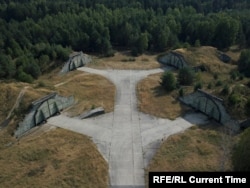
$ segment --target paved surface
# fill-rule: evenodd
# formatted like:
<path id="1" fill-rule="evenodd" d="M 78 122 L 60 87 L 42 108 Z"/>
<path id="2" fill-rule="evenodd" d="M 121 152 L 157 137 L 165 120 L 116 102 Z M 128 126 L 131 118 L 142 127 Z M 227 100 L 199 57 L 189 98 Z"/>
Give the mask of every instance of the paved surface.
<path id="1" fill-rule="evenodd" d="M 199 114 L 187 114 L 184 118 L 179 118 L 173 121 L 166 119 L 157 118 L 149 115 L 138 112 L 136 98 L 136 85 L 138 81 L 146 77 L 147 75 L 162 72 L 164 69 L 142 70 L 97 70 L 85 67 L 77 69 L 79 70 L 102 75 L 111 80 L 116 86 L 116 98 L 114 112 L 98 116 L 93 118 L 81 120 L 76 118 L 72 118 L 62 115 L 57 116 L 49 119 L 48 123 L 60 127 L 67 129 L 90 136 L 98 148 L 100 152 L 109 164 L 110 185 L 112 188 L 121 187 L 127 188 L 138 187 L 145 187 L 145 174 L 144 170 L 160 145 L 163 139 L 167 138 L 170 135 L 183 131 L 191 126 L 195 123 L 203 123 L 207 120 L 206 116 Z"/>

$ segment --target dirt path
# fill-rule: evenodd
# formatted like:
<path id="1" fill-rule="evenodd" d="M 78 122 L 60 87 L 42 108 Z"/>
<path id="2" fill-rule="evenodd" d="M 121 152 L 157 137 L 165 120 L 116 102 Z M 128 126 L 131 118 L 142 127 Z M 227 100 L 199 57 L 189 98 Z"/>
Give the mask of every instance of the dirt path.
<path id="1" fill-rule="evenodd" d="M 21 101 L 23 97 L 23 96 L 28 88 L 28 86 L 25 86 L 20 92 L 15 102 L 15 103 L 12 108 L 9 112 L 6 118 L 0 125 L 0 130 L 2 126 L 3 127 L 7 126 L 10 121 L 11 116 L 14 110 L 18 108 Z"/>
<path id="2" fill-rule="evenodd" d="M 23 96 L 25 93 L 28 87 L 29 86 L 25 86 L 20 92 L 18 96 L 14 105 L 8 115 L 6 119 L 9 119 L 11 115 L 16 108 L 18 108 Z"/>

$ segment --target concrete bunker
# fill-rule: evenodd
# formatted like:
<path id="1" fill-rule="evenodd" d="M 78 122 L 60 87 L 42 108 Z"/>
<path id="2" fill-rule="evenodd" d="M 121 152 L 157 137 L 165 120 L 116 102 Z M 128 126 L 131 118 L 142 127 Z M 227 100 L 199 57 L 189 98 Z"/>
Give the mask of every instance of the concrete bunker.
<path id="1" fill-rule="evenodd" d="M 179 54 L 180 53 L 174 52 L 173 51 L 165 55 L 160 56 L 158 59 L 158 61 L 162 64 L 175 67 L 175 68 L 180 69 L 189 66 L 185 59 L 184 59 L 183 55 Z M 191 67 L 195 72 L 202 72 L 207 71 L 207 69 L 205 65 L 199 65 Z"/>
<path id="2" fill-rule="evenodd" d="M 34 124 L 37 125 L 38 125 L 45 121 L 50 117 L 56 114 L 59 114 L 62 109 L 63 109 L 62 106 L 64 104 L 60 104 L 61 101 L 57 100 L 54 98 L 56 94 L 57 93 L 53 93 L 32 103 L 33 106 L 37 106 L 37 109 L 35 110 L 34 119 Z"/>
<path id="3" fill-rule="evenodd" d="M 236 132 L 240 130 L 240 126 L 238 121 L 233 120 L 227 112 L 223 104 L 223 100 L 200 89 L 198 89 L 198 90 L 190 94 L 183 97 L 180 97 L 180 101 L 196 110 L 201 112 L 205 114 L 210 118 L 215 120 L 221 124 L 226 126 L 230 129 Z"/>
<path id="4" fill-rule="evenodd" d="M 160 56 L 158 59 L 159 62 L 165 65 L 173 66 L 174 67 L 178 69 L 180 69 L 184 67 L 187 67 L 188 66 L 183 56 L 182 55 L 172 51 L 172 52 L 169 53 L 165 55 Z"/>
<path id="5" fill-rule="evenodd" d="M 64 109 L 74 104 L 74 98 L 73 96 L 65 97 L 61 96 L 54 92 L 37 100 L 32 102 L 30 112 L 24 117 L 23 121 L 19 123 L 17 128 L 15 132 L 15 136 L 18 137 L 22 136 L 23 134 L 31 129 L 36 126 L 42 124 L 42 123 L 47 121 L 47 119 L 57 114 L 58 114 Z"/>
<path id="6" fill-rule="evenodd" d="M 213 98 L 208 96 L 200 96 L 194 101 L 193 106 L 194 108 L 204 113 L 210 117 L 218 121 L 219 122 L 221 122 L 221 113 L 219 108 L 217 104 Z"/>
<path id="7" fill-rule="evenodd" d="M 198 90 L 186 96 L 180 98 L 183 103 L 190 106 L 196 110 L 197 110 L 203 113 L 221 123 L 223 122 L 222 115 L 226 116 L 226 120 L 230 116 L 226 114 L 223 104 L 223 100 L 217 97 L 207 93 L 206 92 L 201 90 L 202 89 L 198 89 Z"/>
<path id="8" fill-rule="evenodd" d="M 78 69 L 76 68 L 84 66 L 92 61 L 92 58 L 86 54 L 83 53 L 83 52 L 80 52 L 76 53 L 70 56 L 69 60 L 66 62 L 61 71 L 61 73 L 66 73 L 73 70 Z"/>

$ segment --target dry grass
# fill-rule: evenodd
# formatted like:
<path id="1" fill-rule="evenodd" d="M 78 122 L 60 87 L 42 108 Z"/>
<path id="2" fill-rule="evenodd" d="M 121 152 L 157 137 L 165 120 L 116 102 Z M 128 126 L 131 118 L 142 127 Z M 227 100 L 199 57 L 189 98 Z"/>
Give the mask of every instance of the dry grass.
<path id="1" fill-rule="evenodd" d="M 60 68 L 57 68 L 50 72 L 50 73 L 42 75 L 38 80 L 36 80 L 35 84 L 36 88 L 41 88 L 39 87 L 54 89 L 56 85 L 61 83 L 70 81 L 73 78 L 83 73 L 80 71 L 72 71 L 65 74 L 60 74 Z"/>
<path id="2" fill-rule="evenodd" d="M 4 169 L 0 176 L 1 187 L 95 187 L 108 187 L 108 166 L 105 160 L 103 159 L 90 139 L 85 136 L 77 134 L 61 129 L 52 130 L 43 134 L 32 134 L 25 137 L 19 143 L 11 136 L 18 122 L 22 119 L 25 112 L 27 112 L 32 101 L 36 100 L 52 92 L 56 91 L 61 95 L 66 96 L 73 95 L 77 101 L 76 105 L 67 111 L 71 115 L 76 115 L 95 106 L 103 106 L 106 112 L 112 111 L 114 104 L 115 89 L 112 83 L 103 77 L 77 71 L 71 72 L 65 75 L 58 75 L 59 69 L 43 76 L 33 84 L 26 84 L 18 82 L 0 84 L 1 90 L 1 101 L 4 111 L 0 112 L 1 118 L 5 119 L 8 112 L 13 106 L 20 91 L 26 86 L 28 86 L 18 109 L 15 110 L 15 115 L 7 128 L 0 131 L 0 168 Z"/>
<path id="3" fill-rule="evenodd" d="M 17 144 L 16 140 L 9 134 L 20 118 L 14 117 L 10 124 L 10 126 L 0 132 L 0 168 L 3 169 L 0 177 L 1 187 L 8 187 L 99 187 L 107 187 L 108 181 L 108 167 L 106 163 L 100 155 L 93 143 L 87 137 L 64 130 L 60 129 L 51 130 L 42 134 L 33 134 L 28 136 Z M 19 109 L 20 113 L 27 108 L 31 102 L 56 90 L 61 95 L 66 96 L 73 95 L 78 102 L 72 108 L 68 109 L 67 113 L 72 116 L 78 115 L 86 110 L 96 107 L 102 106 L 108 112 L 113 110 L 115 94 L 115 89 L 112 83 L 103 77 L 86 73 L 79 71 L 74 71 L 64 75 L 59 75 L 60 69 L 56 69 L 50 73 L 41 77 L 34 84 L 14 83 L 1 83 L 0 88 L 1 92 L 0 97 L 0 103 L 2 107 L 2 111 L 0 111 L 0 120 L 4 119 L 14 104 L 16 98 L 23 87 L 29 86 L 24 96 Z M 230 138 L 225 136 L 215 127 L 218 125 L 207 125 L 205 128 L 200 126 L 195 126 L 184 132 L 170 137 L 165 141 L 147 169 L 149 171 L 217 171 L 222 169 L 227 170 L 231 170 L 230 155 L 226 156 L 222 149 L 228 143 L 232 143 Z M 161 88 L 159 83 L 161 74 L 156 74 L 148 77 L 137 85 L 139 109 L 146 113 L 165 118 L 174 119 L 182 114 L 188 109 L 177 101 L 178 91 L 167 93 Z M 234 63 L 230 64 L 223 63 L 218 59 L 216 49 L 209 47 L 200 47 L 202 48 L 189 50 L 183 49 L 178 50 L 192 65 L 205 64 L 208 68 L 210 72 L 204 73 L 200 76 L 204 89 L 212 93 L 219 94 L 223 86 L 215 87 L 215 80 L 212 75 L 216 72 L 220 72 L 219 77 L 223 84 L 228 83 L 232 88 L 237 84 L 248 82 L 248 80 L 234 82 L 230 81 L 228 73 L 235 68 L 235 63 L 240 53 L 232 51 L 226 52 L 232 57 Z M 95 58 L 95 63 L 87 65 L 91 67 L 103 69 L 109 68 L 120 69 L 148 69 L 160 67 L 155 55 L 144 55 L 134 58 L 124 52 L 122 53 L 116 53 L 114 57 L 106 58 Z M 185 87 L 185 92 L 192 92 L 194 87 Z M 214 86 L 210 89 L 206 88 L 210 82 Z M 233 114 L 237 111 L 232 108 Z M 221 163 L 223 159 L 225 163 Z"/>
<path id="4" fill-rule="evenodd" d="M 26 84 L 20 84 L 22 83 L 17 84 L 13 83 L 0 83 L 0 107 L 1 105 L 0 114 L 0 123 L 4 121 L 8 114 L 11 109 L 15 103 L 16 98 L 17 98 L 19 93 L 25 85 Z"/>
<path id="5" fill-rule="evenodd" d="M 108 183 L 108 166 L 105 160 L 101 156 L 94 145 L 88 137 L 58 128 L 33 137 L 27 137 L 19 142 L 15 142 L 12 137 L 7 138 L 3 131 L 1 132 L 0 143 L 0 168 L 2 169 L 0 177 L 1 187 L 21 187 L 78 187 L 107 187 Z"/>
<path id="6" fill-rule="evenodd" d="M 221 126 L 214 123 L 214 125 L 195 126 L 180 134 L 170 136 L 162 145 L 151 162 L 149 166 L 149 171 L 225 171 L 232 170 L 232 168 L 230 160 L 230 156 L 225 156 L 223 152 L 223 144 L 227 144 L 224 137 L 225 136 L 223 132 L 218 130 L 217 126 Z M 232 139 L 231 142 L 233 141 L 233 136 L 227 139 Z"/>
<path id="7" fill-rule="evenodd" d="M 187 49 L 178 49 L 175 51 L 183 55 L 185 59 L 189 64 L 193 66 L 198 65 L 205 65 L 210 73 L 214 73 L 227 74 L 231 70 L 236 68 L 236 65 L 224 63 L 219 59 L 218 52 L 216 48 L 208 46 L 204 46 L 197 48 L 193 48 L 189 50 Z M 228 52 L 228 55 L 233 56 L 234 58 L 239 56 L 239 52 L 235 52 L 232 51 Z"/>
<path id="8" fill-rule="evenodd" d="M 157 117 L 168 118 L 173 120 L 174 119 L 182 115 L 185 111 L 188 108 L 184 106 L 177 100 L 178 94 L 177 90 L 170 93 L 167 93 L 160 85 L 160 78 L 162 74 L 163 73 L 158 73 L 160 74 L 154 74 L 149 76 L 145 79 L 139 82 L 137 86 L 138 106 L 139 110 L 145 113 L 157 116 Z"/>
<path id="9" fill-rule="evenodd" d="M 186 171 L 232 171 L 232 167 L 230 158 L 231 154 L 230 152 L 235 142 L 236 138 L 230 134 L 226 134 L 225 130 L 217 124 L 214 124 L 198 126 L 194 126 L 190 128 L 184 132 L 179 134 L 173 135 L 167 138 L 153 158 L 147 169 L 147 172 L 160 171 L 170 172 L 177 171 L 175 172 Z"/>
<path id="10" fill-rule="evenodd" d="M 112 82 L 105 78 L 99 75 L 92 74 L 80 71 L 73 71 L 68 73 L 64 75 L 59 75 L 59 70 L 56 70 L 56 72 L 52 72 L 51 74 L 44 76 L 37 81 L 37 86 L 41 82 L 45 84 L 45 87 L 52 88 L 62 96 L 68 96 L 73 95 L 75 99 L 76 103 L 73 107 L 65 111 L 69 116 L 77 116 L 86 111 L 96 107 L 104 107 L 105 112 L 109 112 L 113 111 L 114 107 L 115 91 L 115 87 Z"/>
<path id="11" fill-rule="evenodd" d="M 0 85 L 1 93 L 0 102 L 1 106 L 0 115 L 0 123 L 1 123 L 5 120 L 12 109 L 17 99 L 20 92 L 26 87 L 25 91 L 16 109 L 13 110 L 11 116 L 11 120 L 8 125 L 7 129 L 8 135 L 12 135 L 18 123 L 19 122 L 23 119 L 24 115 L 28 112 L 31 102 L 51 92 L 52 91 L 44 88 L 35 89 L 33 85 L 31 84 L 24 83 L 20 82 L 11 82 L 9 83 L 1 83 Z"/>
<path id="12" fill-rule="evenodd" d="M 94 57 L 94 62 L 88 65 L 90 67 L 100 69 L 147 69 L 159 68 L 161 66 L 158 62 L 157 59 L 157 55 L 143 54 L 137 57 L 134 57 L 129 54 L 129 51 L 125 51 L 123 52 L 116 52 L 113 57 L 108 57 L 102 58 Z"/>
<path id="13" fill-rule="evenodd" d="M 234 80 L 231 77 L 231 71 L 237 71 L 237 62 L 240 56 L 240 50 L 234 47 L 224 53 L 231 57 L 230 63 L 223 63 L 219 58 L 219 54 L 216 48 L 208 46 L 203 46 L 199 48 L 181 49 L 174 50 L 183 56 L 190 66 L 203 65 L 207 68 L 208 72 L 197 73 L 193 86 L 185 87 L 184 90 L 185 95 L 194 91 L 194 85 L 197 83 L 202 83 L 202 89 L 211 94 L 223 99 L 228 112 L 234 119 L 243 120 L 248 118 L 244 112 L 245 111 L 244 107 L 249 97 L 250 93 L 250 89 L 246 86 L 250 80 L 249 78 L 240 79 L 239 77 Z M 230 105 L 228 99 L 231 93 L 235 93 L 239 96 L 240 100 L 236 105 Z M 221 91 L 228 85 L 230 90 L 229 94 L 225 95 Z M 217 77 L 215 80 L 215 74 Z"/>
<path id="14" fill-rule="evenodd" d="M 103 77 L 98 75 L 95 75 L 87 73 L 82 73 L 75 77 L 74 77 L 64 84 L 56 88 L 56 90 L 59 93 L 64 96 L 73 95 L 76 101 L 76 105 L 75 105 L 66 112 L 71 116 L 77 116 L 84 112 L 84 111 L 92 109 L 96 107 L 103 107 L 105 111 L 105 112 L 109 112 L 113 111 L 114 107 L 115 91 L 115 87 L 110 81 Z"/>

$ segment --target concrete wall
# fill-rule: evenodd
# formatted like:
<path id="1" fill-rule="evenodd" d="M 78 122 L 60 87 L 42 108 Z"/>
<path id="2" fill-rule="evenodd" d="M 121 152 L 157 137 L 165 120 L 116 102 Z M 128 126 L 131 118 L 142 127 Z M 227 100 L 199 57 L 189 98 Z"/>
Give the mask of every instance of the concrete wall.
<path id="1" fill-rule="evenodd" d="M 64 109 L 74 104 L 74 98 L 73 96 L 67 97 L 62 97 L 55 93 L 46 96 L 32 103 L 32 107 L 30 111 L 25 117 L 23 121 L 19 123 L 17 128 L 15 132 L 15 136 L 18 137 L 22 136 L 25 132 L 29 131 L 32 128 L 46 121 L 47 119 L 63 110 Z"/>

